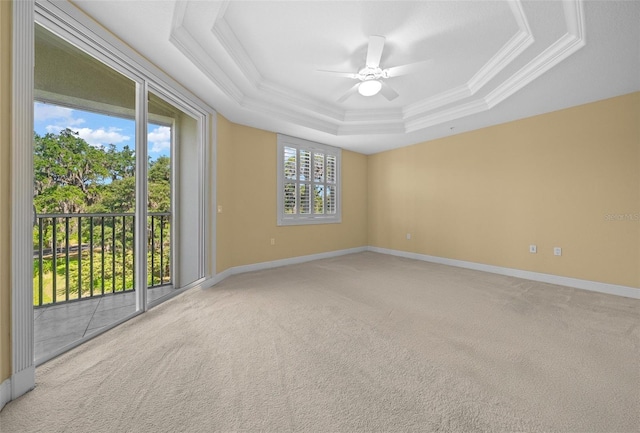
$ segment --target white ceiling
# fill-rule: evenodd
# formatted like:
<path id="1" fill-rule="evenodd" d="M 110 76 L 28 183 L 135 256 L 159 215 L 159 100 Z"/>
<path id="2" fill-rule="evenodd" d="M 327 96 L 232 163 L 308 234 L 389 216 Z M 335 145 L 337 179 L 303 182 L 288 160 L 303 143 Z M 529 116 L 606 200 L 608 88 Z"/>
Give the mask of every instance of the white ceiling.
<path id="1" fill-rule="evenodd" d="M 233 122 L 309 139 L 368 154 L 429 140 L 640 90 L 640 1 L 193 1 L 130 1 L 75 0 L 76 5 Z M 372 34 L 386 37 L 380 67 L 385 68 L 428 60 L 416 73 L 386 80 L 401 96 L 390 102 L 380 94 L 368 98 L 357 94 L 339 104 L 338 99 L 357 82 L 317 71 L 321 70 L 356 72 L 364 66 L 368 40 Z"/>

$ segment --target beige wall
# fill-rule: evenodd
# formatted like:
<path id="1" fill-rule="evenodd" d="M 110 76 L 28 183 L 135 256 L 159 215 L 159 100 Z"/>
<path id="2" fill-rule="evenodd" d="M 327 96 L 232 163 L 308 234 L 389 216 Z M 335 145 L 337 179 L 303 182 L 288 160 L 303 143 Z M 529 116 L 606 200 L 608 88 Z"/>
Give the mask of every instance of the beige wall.
<path id="1" fill-rule="evenodd" d="M 276 223 L 277 177 L 277 134 L 231 123 L 219 116 L 218 127 L 218 194 L 217 201 L 224 211 L 218 214 L 217 235 L 217 272 L 231 267 L 363 246 L 367 246 L 367 156 L 347 151 L 342 151 L 342 224 L 330 224 L 278 227 Z M 275 246 L 270 244 L 270 238 L 275 238 Z"/>
<path id="2" fill-rule="evenodd" d="M 233 267 L 233 259 L 232 255 L 233 245 L 233 229 L 232 225 L 233 219 L 233 186 L 232 188 L 233 177 L 232 160 L 233 162 L 232 145 L 232 123 L 222 116 L 218 114 L 217 118 L 216 139 L 216 155 L 217 159 L 216 170 L 216 201 L 218 202 L 213 204 L 214 211 L 223 210 L 216 214 L 216 260 L 215 269 L 217 273 Z"/>
<path id="3" fill-rule="evenodd" d="M 11 282 L 10 223 L 10 192 L 11 170 L 10 162 L 11 126 L 11 33 L 11 2 L 0 1 L 0 384 L 11 376 L 11 334 L 10 309 L 11 299 L 10 286 Z"/>
<path id="4" fill-rule="evenodd" d="M 633 287 L 640 287 L 640 101 L 640 92 L 374 155 L 369 157 L 369 244 L 374 246 Z M 622 221 L 606 221 L 609 214 L 630 214 L 629 219 Z M 537 244 L 538 254 L 528 253 L 528 244 Z M 552 251 L 555 246 L 562 247 L 562 257 L 555 257 Z M 411 241 L 405 238 L 411 232 Z"/>
<path id="5" fill-rule="evenodd" d="M 216 253 L 216 272 L 237 266 L 368 245 L 629 286 L 640 287 L 640 222 L 632 217 L 640 213 L 640 93 L 620 97 L 371 156 L 344 151 L 342 165 L 343 187 L 343 220 L 341 224 L 277 227 L 276 220 L 276 134 L 231 123 L 218 115 L 216 172 L 217 202 L 223 212 L 217 214 Z M 10 104 L 11 2 L 0 2 L 0 383 L 11 376 L 10 314 Z M 609 214 L 631 214 L 632 220 L 606 221 Z M 552 247 L 563 247 L 563 257 L 553 257 Z M 528 244 L 538 244 L 538 254 L 528 254 Z M 412 240 L 405 240 L 406 233 L 412 233 Z"/>

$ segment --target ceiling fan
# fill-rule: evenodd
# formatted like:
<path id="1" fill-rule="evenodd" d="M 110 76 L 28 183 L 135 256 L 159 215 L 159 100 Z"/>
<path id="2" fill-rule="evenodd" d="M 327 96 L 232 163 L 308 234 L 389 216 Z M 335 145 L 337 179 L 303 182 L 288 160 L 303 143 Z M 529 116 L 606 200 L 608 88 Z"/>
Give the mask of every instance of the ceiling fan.
<path id="1" fill-rule="evenodd" d="M 425 61 L 383 69 L 379 66 L 386 38 L 382 36 L 372 35 L 369 40 L 365 66 L 356 73 L 321 70 L 319 72 L 327 73 L 343 77 L 359 80 L 360 81 L 350 88 L 343 96 L 338 99 L 338 102 L 343 102 L 357 92 L 364 96 L 372 96 L 380 92 L 389 102 L 399 96 L 397 92 L 383 80 L 407 74 L 414 71 L 426 63 Z"/>

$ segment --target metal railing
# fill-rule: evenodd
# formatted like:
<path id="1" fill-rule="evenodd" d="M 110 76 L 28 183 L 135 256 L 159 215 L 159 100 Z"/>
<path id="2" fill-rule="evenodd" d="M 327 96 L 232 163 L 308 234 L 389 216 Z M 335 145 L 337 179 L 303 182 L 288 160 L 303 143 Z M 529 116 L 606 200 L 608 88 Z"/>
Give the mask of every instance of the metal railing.
<path id="1" fill-rule="evenodd" d="M 42 306 L 56 304 L 111 294 L 131 292 L 135 290 L 135 215 L 131 213 L 97 213 L 93 214 L 37 214 L 34 230 L 34 306 Z M 149 213 L 147 227 L 148 256 L 147 261 L 147 283 L 149 288 L 171 284 L 171 213 Z"/>

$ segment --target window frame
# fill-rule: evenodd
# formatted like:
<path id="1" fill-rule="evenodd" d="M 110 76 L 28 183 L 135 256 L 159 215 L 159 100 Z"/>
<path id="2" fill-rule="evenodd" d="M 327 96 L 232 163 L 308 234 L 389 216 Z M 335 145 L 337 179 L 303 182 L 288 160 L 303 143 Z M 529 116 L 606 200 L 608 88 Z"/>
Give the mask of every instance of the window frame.
<path id="1" fill-rule="evenodd" d="M 342 187 L 341 164 L 341 149 L 331 146 L 281 134 L 277 134 L 277 225 L 280 226 L 341 223 L 341 205 Z M 299 152 L 299 150 L 306 150 L 311 152 L 311 162 L 315 153 L 323 153 L 325 162 L 325 179 L 321 182 L 316 182 L 312 179 L 308 181 L 301 181 L 296 170 L 296 179 L 293 181 L 296 185 L 296 202 L 298 203 L 299 184 L 304 183 L 323 185 L 325 192 L 327 187 L 326 172 L 326 156 L 334 156 L 336 160 L 335 175 L 335 204 L 336 210 L 334 214 L 313 214 L 313 203 L 310 204 L 311 214 L 284 214 L 284 184 L 292 182 L 290 179 L 285 179 L 284 168 L 284 155 L 285 147 L 294 148 Z M 313 173 L 313 162 L 309 170 Z M 296 159 L 297 169 L 299 166 L 298 158 Z"/>

